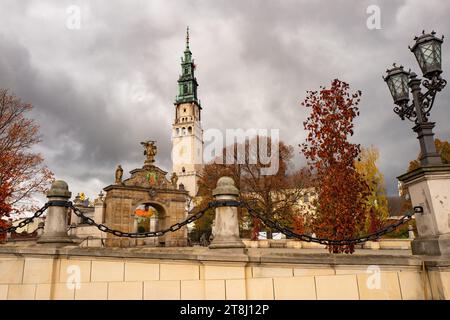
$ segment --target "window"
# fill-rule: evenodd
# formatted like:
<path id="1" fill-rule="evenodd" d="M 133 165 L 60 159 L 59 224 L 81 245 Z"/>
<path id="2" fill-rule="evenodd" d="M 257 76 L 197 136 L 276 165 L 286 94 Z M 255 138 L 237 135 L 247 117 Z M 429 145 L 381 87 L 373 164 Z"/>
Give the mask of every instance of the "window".
<path id="1" fill-rule="evenodd" d="M 185 167 L 182 167 L 182 173 L 185 173 L 186 172 Z"/>
<path id="2" fill-rule="evenodd" d="M 188 133 L 191 134 L 192 134 L 192 127 L 188 127 Z"/>

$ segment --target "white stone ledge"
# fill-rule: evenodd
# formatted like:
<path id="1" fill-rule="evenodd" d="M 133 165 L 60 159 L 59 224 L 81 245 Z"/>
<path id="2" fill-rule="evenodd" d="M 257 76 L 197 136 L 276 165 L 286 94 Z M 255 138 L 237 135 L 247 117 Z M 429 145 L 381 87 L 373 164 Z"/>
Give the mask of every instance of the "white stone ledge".
<path id="1" fill-rule="evenodd" d="M 184 248 L 83 248 L 73 246 L 55 247 L 40 245 L 32 245 L 24 247 L 3 245 L 0 249 L 0 255 L 18 257 L 32 257 L 65 258 L 88 257 L 106 259 L 112 258 L 133 259 L 140 259 L 170 262 L 180 261 L 193 263 L 218 262 L 229 262 L 242 264 L 253 263 L 293 264 L 362 265 L 387 265 L 410 266 L 421 266 L 423 257 L 413 256 L 408 250 L 357 250 L 353 255 L 341 254 L 329 254 L 325 249 L 307 250 L 266 248 L 268 249 L 242 249 L 238 253 L 238 249 L 209 249 L 204 247 L 194 248 L 190 247 Z M 442 260 L 440 267 L 450 266 L 450 261 Z"/>

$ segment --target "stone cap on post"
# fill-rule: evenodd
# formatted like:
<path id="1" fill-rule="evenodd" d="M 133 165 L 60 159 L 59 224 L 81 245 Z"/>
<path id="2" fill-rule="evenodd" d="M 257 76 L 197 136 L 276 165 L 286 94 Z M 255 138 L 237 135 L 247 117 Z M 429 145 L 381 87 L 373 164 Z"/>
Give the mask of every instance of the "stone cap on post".
<path id="1" fill-rule="evenodd" d="M 61 180 L 55 180 L 52 184 L 50 189 L 47 193 L 47 198 L 54 197 L 66 198 L 68 199 L 70 198 L 72 193 L 69 190 L 68 185 L 65 181 Z"/>
<path id="2" fill-rule="evenodd" d="M 40 244 L 50 244 L 59 246 L 73 243 L 67 232 L 67 228 L 68 208 L 63 204 L 70 199 L 72 193 L 69 190 L 68 185 L 65 181 L 57 180 L 52 183 L 50 190 L 46 193 L 49 200 L 49 205 L 45 221 L 44 229 L 42 234 L 36 242 Z"/>
<path id="3" fill-rule="evenodd" d="M 236 196 L 236 198 L 239 194 L 239 189 L 235 186 L 235 182 L 232 178 L 227 176 L 222 176 L 224 177 L 219 178 L 217 182 L 217 187 L 212 191 L 212 195 L 215 196 L 220 196 L 225 195 Z"/>

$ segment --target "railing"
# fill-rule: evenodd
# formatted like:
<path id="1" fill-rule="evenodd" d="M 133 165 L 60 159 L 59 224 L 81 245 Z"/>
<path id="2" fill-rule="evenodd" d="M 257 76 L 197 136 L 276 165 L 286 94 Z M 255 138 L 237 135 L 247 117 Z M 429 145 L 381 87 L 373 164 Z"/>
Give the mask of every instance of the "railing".
<path id="1" fill-rule="evenodd" d="M 188 218 L 183 221 L 176 223 L 165 229 L 147 232 L 124 232 L 120 230 L 113 229 L 103 224 L 98 224 L 91 218 L 87 216 L 70 202 L 66 201 L 49 201 L 31 217 L 24 220 L 16 226 L 12 226 L 8 228 L 0 228 L 0 233 L 11 232 L 30 223 L 36 218 L 42 215 L 48 207 L 53 206 L 64 207 L 69 208 L 88 225 L 97 227 L 100 231 L 112 234 L 118 237 L 137 238 L 159 237 L 169 232 L 175 232 L 184 226 L 201 218 L 207 210 L 220 207 L 240 207 L 246 209 L 251 216 L 260 220 L 268 227 L 276 230 L 284 234 L 289 237 L 298 239 L 302 241 L 319 243 L 320 244 L 337 246 L 357 244 L 378 239 L 383 235 L 391 232 L 401 225 L 411 220 L 414 214 L 423 212 L 423 207 L 415 207 L 414 210 L 401 217 L 398 221 L 379 230 L 364 236 L 348 239 L 341 239 L 319 238 L 304 234 L 297 233 L 274 220 L 267 218 L 260 212 L 252 207 L 249 203 L 240 201 L 230 200 L 219 200 L 211 202 L 206 206 L 200 210 L 195 209 L 190 212 Z M 89 240 L 93 236 L 89 236 L 80 243 Z"/>

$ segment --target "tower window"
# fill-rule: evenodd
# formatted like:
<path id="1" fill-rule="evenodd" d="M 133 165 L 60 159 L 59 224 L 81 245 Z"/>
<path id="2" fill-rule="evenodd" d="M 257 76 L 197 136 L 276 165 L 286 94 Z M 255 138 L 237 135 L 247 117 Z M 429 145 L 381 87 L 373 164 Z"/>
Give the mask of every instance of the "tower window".
<path id="1" fill-rule="evenodd" d="M 186 172 L 185 167 L 182 167 L 182 173 L 185 173 Z"/>
<path id="2" fill-rule="evenodd" d="M 183 85 L 183 90 L 184 92 L 182 93 L 187 94 L 188 92 L 188 85 L 186 84 Z"/>
<path id="3" fill-rule="evenodd" d="M 179 128 L 177 128 L 176 131 L 176 135 L 178 136 L 180 132 Z"/>
<path id="4" fill-rule="evenodd" d="M 188 133 L 191 134 L 192 134 L 192 127 L 188 127 Z"/>
<path id="5" fill-rule="evenodd" d="M 184 107 L 183 112 L 186 113 L 186 108 L 185 109 Z"/>

